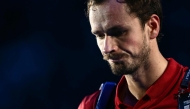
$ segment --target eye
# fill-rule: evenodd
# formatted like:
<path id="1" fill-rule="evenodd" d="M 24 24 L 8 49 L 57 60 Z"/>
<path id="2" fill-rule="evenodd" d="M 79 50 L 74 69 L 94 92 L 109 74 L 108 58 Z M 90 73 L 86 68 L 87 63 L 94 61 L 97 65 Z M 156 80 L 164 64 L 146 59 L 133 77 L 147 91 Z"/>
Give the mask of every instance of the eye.
<path id="1" fill-rule="evenodd" d="M 128 31 L 122 30 L 116 30 L 118 31 L 114 31 L 109 34 L 112 36 L 118 37 L 121 36 L 127 32 Z"/>
<path id="2" fill-rule="evenodd" d="M 96 35 L 95 34 L 96 38 L 100 39 L 104 39 L 105 35 Z"/>
<path id="3" fill-rule="evenodd" d="M 104 39 L 104 35 L 96 35 L 95 34 L 96 38 L 103 39 Z"/>

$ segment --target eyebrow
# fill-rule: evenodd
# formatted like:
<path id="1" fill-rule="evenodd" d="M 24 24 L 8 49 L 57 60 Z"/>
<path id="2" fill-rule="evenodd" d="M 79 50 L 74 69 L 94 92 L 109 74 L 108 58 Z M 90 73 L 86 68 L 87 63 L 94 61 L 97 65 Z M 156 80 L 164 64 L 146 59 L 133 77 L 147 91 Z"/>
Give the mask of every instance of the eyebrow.
<path id="1" fill-rule="evenodd" d="M 109 28 L 106 30 L 105 29 L 106 34 L 107 32 L 108 34 L 114 32 L 112 31 L 125 30 L 129 28 L 130 27 L 124 27 L 120 25 L 116 25 L 114 26 L 113 26 Z M 93 35 L 94 34 L 102 34 L 102 31 L 91 31 Z"/>
<path id="2" fill-rule="evenodd" d="M 117 25 L 112 27 L 108 29 L 107 29 L 106 33 L 111 34 L 115 32 L 120 31 L 126 30 L 126 27 L 124 27 L 120 25 Z"/>

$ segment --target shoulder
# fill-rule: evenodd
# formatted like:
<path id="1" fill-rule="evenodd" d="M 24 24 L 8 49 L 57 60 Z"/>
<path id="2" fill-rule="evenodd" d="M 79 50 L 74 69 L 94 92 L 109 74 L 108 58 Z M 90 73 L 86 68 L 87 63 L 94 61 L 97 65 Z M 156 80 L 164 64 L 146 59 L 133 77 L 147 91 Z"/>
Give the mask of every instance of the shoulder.
<path id="1" fill-rule="evenodd" d="M 79 106 L 78 109 L 94 109 L 96 104 L 96 102 L 100 93 L 100 90 L 97 91 L 90 95 L 84 97 Z"/>

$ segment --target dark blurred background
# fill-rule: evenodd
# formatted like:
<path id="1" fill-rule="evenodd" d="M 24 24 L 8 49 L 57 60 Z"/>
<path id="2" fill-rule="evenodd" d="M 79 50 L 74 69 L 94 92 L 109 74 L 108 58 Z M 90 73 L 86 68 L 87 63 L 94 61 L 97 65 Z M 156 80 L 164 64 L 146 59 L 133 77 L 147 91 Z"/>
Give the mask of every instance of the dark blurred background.
<path id="1" fill-rule="evenodd" d="M 111 72 L 107 63 L 102 60 L 101 54 L 96 44 L 95 37 L 90 34 L 90 26 L 88 20 L 85 16 L 85 9 L 86 7 L 85 0 L 5 0 L 1 0 L 0 3 L 0 109 L 76 109 L 84 96 L 92 93 L 97 90 L 102 82 L 109 81 L 118 81 L 120 77 L 114 76 Z M 188 0 L 163 0 L 162 2 L 164 14 L 164 21 L 162 31 L 164 35 L 159 45 L 161 51 L 165 57 L 172 57 L 185 66 L 190 66 L 190 38 L 189 34 L 190 30 L 190 8 Z"/>

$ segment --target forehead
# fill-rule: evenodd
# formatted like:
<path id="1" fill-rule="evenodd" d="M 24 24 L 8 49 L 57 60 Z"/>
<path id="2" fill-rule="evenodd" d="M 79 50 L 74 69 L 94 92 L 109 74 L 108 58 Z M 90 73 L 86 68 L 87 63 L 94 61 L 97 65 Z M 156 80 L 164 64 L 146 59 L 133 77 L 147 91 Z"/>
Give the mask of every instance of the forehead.
<path id="1" fill-rule="evenodd" d="M 124 3 L 119 3 L 115 1 L 117 0 L 109 0 L 107 1 L 102 3 L 98 5 L 91 6 L 91 7 L 89 11 L 89 16 L 90 24 L 93 32 L 94 31 L 98 29 L 103 29 L 104 31 L 104 29 L 112 27 L 114 25 L 129 25 L 130 23 L 131 17 L 128 12 L 127 9 L 128 11 L 126 4 Z"/>

